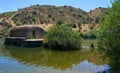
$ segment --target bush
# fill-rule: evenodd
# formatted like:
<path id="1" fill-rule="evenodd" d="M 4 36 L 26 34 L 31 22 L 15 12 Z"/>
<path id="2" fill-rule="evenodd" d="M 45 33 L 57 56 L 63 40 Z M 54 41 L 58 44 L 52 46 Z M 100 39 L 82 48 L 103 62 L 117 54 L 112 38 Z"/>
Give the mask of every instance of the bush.
<path id="1" fill-rule="evenodd" d="M 3 37 L 8 37 L 9 35 L 9 31 L 10 33 L 9 28 L 5 27 L 4 27 L 0 29 L 0 38 Z"/>
<path id="2" fill-rule="evenodd" d="M 81 37 L 85 39 L 96 39 L 97 37 L 97 30 L 90 30 L 89 32 L 85 33 L 80 33 Z"/>
<path id="3" fill-rule="evenodd" d="M 104 52 L 106 56 L 107 55 L 110 59 L 110 64 L 116 71 L 120 69 L 120 0 L 114 0 L 113 4 L 112 5 L 112 9 L 111 7 L 108 14 L 103 14 L 100 25 L 99 37 L 98 46 L 101 52 Z M 120 73 L 120 72 L 116 72 L 116 73 Z"/>
<path id="4" fill-rule="evenodd" d="M 16 22 L 15 22 L 17 26 L 19 26 L 23 24 L 19 21 L 18 21 Z"/>
<path id="5" fill-rule="evenodd" d="M 75 23 L 71 23 L 66 25 L 69 27 L 76 28 L 77 27 Z"/>
<path id="6" fill-rule="evenodd" d="M 64 23 L 63 20 L 58 20 L 56 24 L 59 25 L 63 24 Z"/>
<path id="7" fill-rule="evenodd" d="M 45 36 L 46 40 L 46 43 L 48 47 L 56 50 L 71 50 L 80 49 L 81 43 L 81 38 L 78 32 L 73 31 L 72 28 L 62 25 L 58 25 L 51 27 L 48 32 Z"/>
<path id="8" fill-rule="evenodd" d="M 88 33 L 88 37 L 92 39 L 96 39 L 97 37 L 97 31 L 95 30 L 90 30 Z"/>

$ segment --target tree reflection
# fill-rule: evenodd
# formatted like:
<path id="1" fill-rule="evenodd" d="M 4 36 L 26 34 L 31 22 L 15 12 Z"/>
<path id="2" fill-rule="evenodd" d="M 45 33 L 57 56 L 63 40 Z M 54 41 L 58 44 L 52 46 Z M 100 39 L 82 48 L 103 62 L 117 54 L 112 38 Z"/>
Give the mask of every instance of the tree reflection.
<path id="1" fill-rule="evenodd" d="M 83 60 L 87 60 L 94 63 L 98 65 L 98 64 L 101 65 L 108 63 L 108 60 L 104 60 L 104 62 L 101 58 L 100 60 L 100 54 L 99 54 L 95 51 L 91 52 L 91 51 L 84 50 L 86 51 L 82 50 L 84 51 L 80 50 L 82 51 L 79 50 L 75 51 L 56 51 L 50 50 L 43 48 L 37 47 L 39 48 L 26 48 L 11 46 L 4 46 L 4 48 L 3 49 L 8 52 L 10 53 L 6 55 L 8 55 L 15 59 L 21 63 L 25 64 L 26 65 L 44 66 L 49 67 L 53 67 L 55 69 L 59 69 L 64 70 L 68 68 L 72 68 L 73 64 L 76 65 L 83 61 Z"/>

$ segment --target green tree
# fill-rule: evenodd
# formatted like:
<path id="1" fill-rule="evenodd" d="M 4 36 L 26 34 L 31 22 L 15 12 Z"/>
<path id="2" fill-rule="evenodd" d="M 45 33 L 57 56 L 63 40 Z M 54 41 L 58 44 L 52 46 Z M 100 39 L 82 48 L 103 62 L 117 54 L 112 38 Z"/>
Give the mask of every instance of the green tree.
<path id="1" fill-rule="evenodd" d="M 52 27 L 51 27 L 45 36 L 45 38 L 48 40 L 46 42 L 48 47 L 49 47 L 56 50 L 71 50 L 80 49 L 81 43 L 81 38 L 78 32 L 73 31 L 72 28 L 62 25 L 56 25 Z"/>
<path id="2" fill-rule="evenodd" d="M 109 8 L 109 13 L 107 14 L 103 14 L 101 18 L 100 25 L 100 29 L 98 38 L 99 38 L 98 42 L 98 46 L 101 52 L 104 52 L 106 56 L 108 56 L 110 59 L 110 64 L 113 68 L 113 69 L 117 71 L 118 70 L 120 69 L 120 0 L 114 0 L 114 2 L 112 4 L 112 8 Z"/>

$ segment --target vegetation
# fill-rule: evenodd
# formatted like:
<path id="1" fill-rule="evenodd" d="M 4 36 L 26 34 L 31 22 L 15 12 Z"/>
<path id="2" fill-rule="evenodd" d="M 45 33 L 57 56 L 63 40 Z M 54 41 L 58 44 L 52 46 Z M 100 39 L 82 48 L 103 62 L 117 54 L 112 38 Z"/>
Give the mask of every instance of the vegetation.
<path id="1" fill-rule="evenodd" d="M 59 6 L 55 7 L 57 6 L 45 5 L 40 5 L 36 4 L 38 5 L 33 5 L 29 7 L 23 8 L 19 8 L 18 11 L 12 12 L 1 13 L 0 16 L 0 23 L 2 23 L 2 26 L 7 26 L 1 22 L 5 22 L 7 23 L 11 26 L 17 25 L 15 26 L 26 25 L 40 25 L 42 24 L 46 26 L 45 24 L 54 24 L 60 25 L 61 24 L 65 24 L 70 27 L 74 28 L 75 30 L 80 31 L 83 29 L 85 29 L 83 28 L 85 27 L 81 28 L 82 24 L 87 24 L 91 26 L 91 29 L 93 29 L 99 20 L 100 19 L 99 16 L 101 13 L 106 11 L 108 9 L 106 8 L 98 8 L 94 10 L 91 10 L 91 12 L 84 12 L 86 11 L 79 9 L 81 8 L 76 8 L 69 6 Z M 45 29 L 46 29 L 46 27 L 42 27 Z M 89 29 L 89 27 L 85 28 L 88 29 Z M 46 25 L 48 26 L 50 25 Z M 96 27 L 95 29 L 97 29 Z"/>
<path id="2" fill-rule="evenodd" d="M 22 25 L 22 23 L 18 21 L 14 23 L 18 26 Z"/>
<path id="3" fill-rule="evenodd" d="M 56 24 L 59 25 L 64 24 L 63 20 L 58 20 Z"/>
<path id="4" fill-rule="evenodd" d="M 109 13 L 105 14 L 103 14 L 100 25 L 99 37 L 98 46 L 101 52 L 105 52 L 105 56 L 106 54 L 110 59 L 110 64 L 113 68 L 114 70 L 119 71 L 120 71 L 119 68 L 120 70 L 120 0 L 114 0 L 114 2 L 112 4 L 112 8 L 110 8 Z M 118 73 L 120 72 L 115 72 Z"/>
<path id="5" fill-rule="evenodd" d="M 75 8 L 70 6 L 57 6 L 59 7 L 48 5 L 34 5 L 26 8 L 20 9 L 18 9 L 18 13 L 11 19 L 15 22 L 22 22 L 23 26 L 25 24 L 35 24 L 33 23 L 40 24 L 57 24 L 61 23 L 61 18 L 63 23 L 64 22 L 66 24 L 74 24 L 72 23 L 78 24 L 80 22 L 84 24 L 90 24 L 95 23 L 100 20 L 98 19 L 100 14 L 101 13 L 105 11 L 107 10 L 103 8 L 97 8 L 99 9 L 95 11 L 91 11 L 91 13 L 88 13 L 80 9 Z M 100 13 L 95 13 L 95 12 L 99 12 Z M 93 15 L 96 14 L 98 15 Z M 102 11 L 103 9 L 104 11 Z"/>
<path id="6" fill-rule="evenodd" d="M 1 14 L 0 15 L 1 19 L 3 17 L 9 17 L 16 12 L 6 12 Z"/>
<path id="7" fill-rule="evenodd" d="M 70 6 L 61 6 L 57 7 L 49 5 L 34 5 L 23 9 L 19 9 L 18 12 L 12 19 L 14 22 L 22 22 L 23 26 L 25 24 L 35 24 L 33 23 L 40 24 L 44 24 L 48 23 L 55 24 L 59 24 L 63 22 L 65 22 L 65 24 L 72 23 L 79 23 L 77 22 L 82 21 L 86 19 L 86 21 L 88 17 L 89 18 L 90 17 L 86 14 L 88 13 L 80 9 L 74 8 Z M 86 22 L 90 22 L 90 20 L 89 20 Z M 60 20 L 61 18 L 62 20 L 62 21 Z"/>
<path id="8" fill-rule="evenodd" d="M 9 29 L 6 27 L 4 27 L 0 29 L 0 38 L 3 37 L 8 37 L 9 35 Z"/>
<path id="9" fill-rule="evenodd" d="M 97 37 L 97 30 L 93 30 L 95 29 L 88 31 L 90 32 L 84 33 L 80 33 L 81 37 L 85 39 L 96 39 Z"/>
<path id="10" fill-rule="evenodd" d="M 56 50 L 71 50 L 80 49 L 81 43 L 81 38 L 78 32 L 73 31 L 72 28 L 62 25 L 58 25 L 51 27 L 45 37 L 46 39 L 47 46 Z"/>

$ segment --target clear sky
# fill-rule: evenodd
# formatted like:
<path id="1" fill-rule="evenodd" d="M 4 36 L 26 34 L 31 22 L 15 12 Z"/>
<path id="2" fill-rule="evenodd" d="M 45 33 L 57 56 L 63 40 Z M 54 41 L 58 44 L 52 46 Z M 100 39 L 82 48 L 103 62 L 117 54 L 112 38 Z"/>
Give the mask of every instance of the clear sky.
<path id="1" fill-rule="evenodd" d="M 0 13 L 12 11 L 15 11 L 19 9 L 17 8 L 24 8 L 29 6 L 38 4 L 41 5 L 49 5 L 62 6 L 67 5 L 72 6 L 77 8 L 81 8 L 81 9 L 86 11 L 89 12 L 89 11 L 98 7 L 106 7 L 111 6 L 110 0 L 0 0 Z"/>

